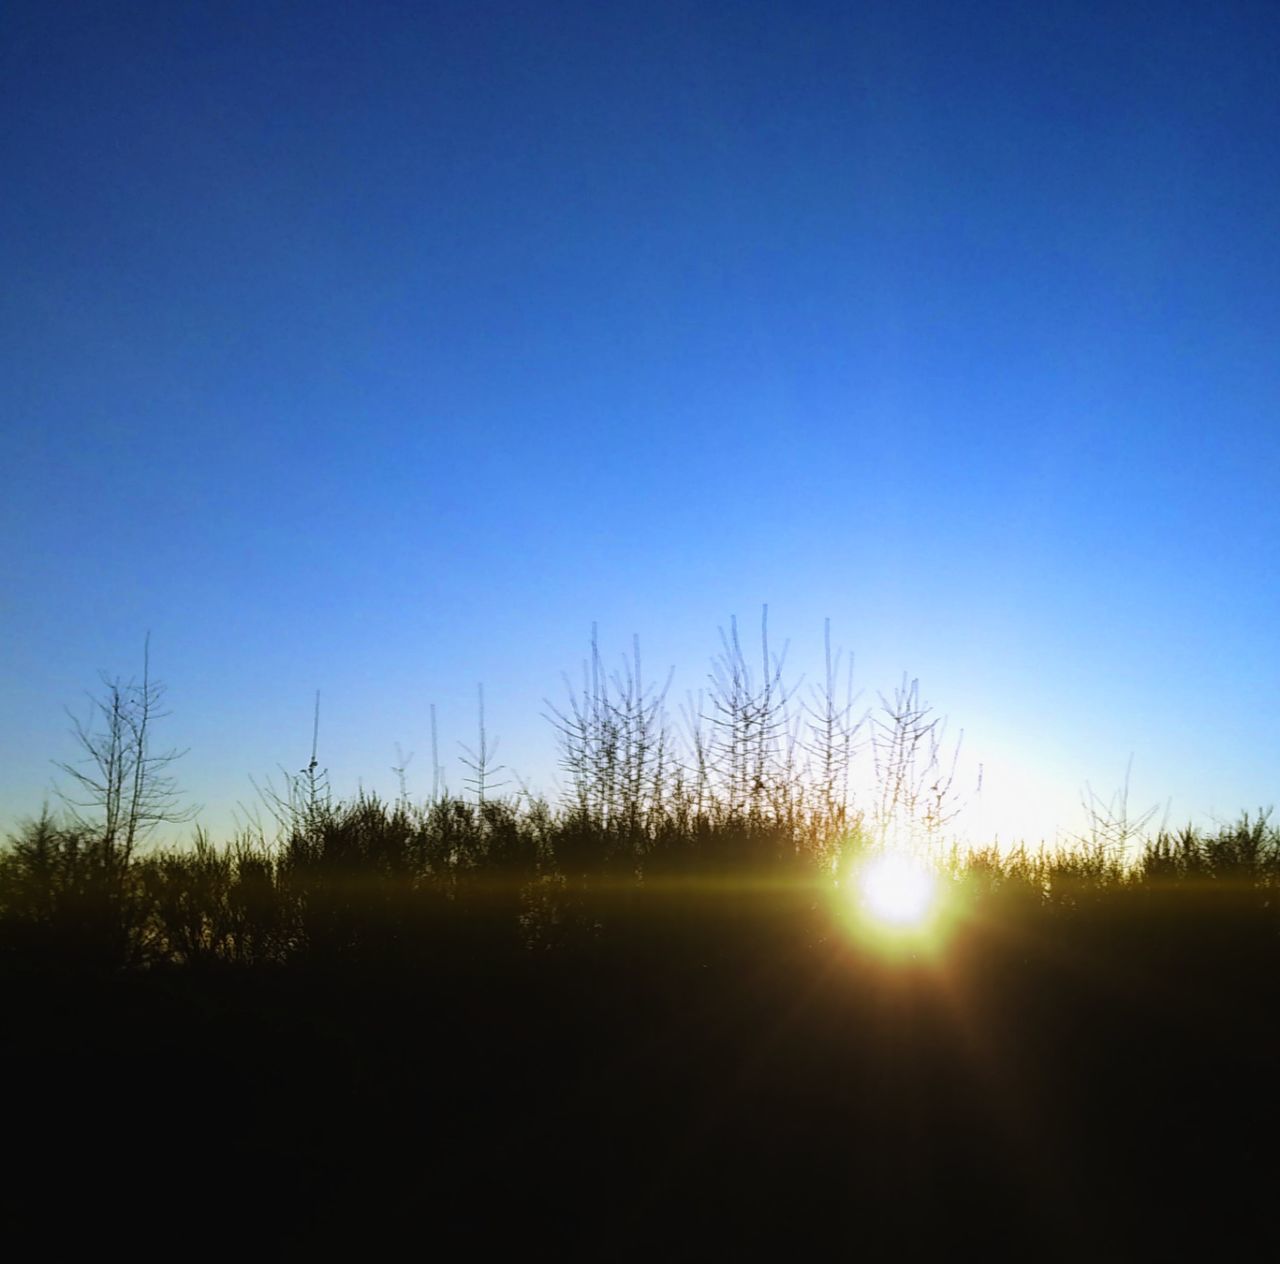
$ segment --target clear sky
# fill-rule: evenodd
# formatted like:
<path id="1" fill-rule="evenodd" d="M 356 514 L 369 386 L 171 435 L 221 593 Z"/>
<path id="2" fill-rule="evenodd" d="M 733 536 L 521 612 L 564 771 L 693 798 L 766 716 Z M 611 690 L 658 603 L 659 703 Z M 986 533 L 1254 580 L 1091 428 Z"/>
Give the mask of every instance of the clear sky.
<path id="1" fill-rule="evenodd" d="M 549 790 L 555 761 L 542 701 L 581 660 L 593 620 L 611 658 L 637 633 L 654 672 L 676 665 L 675 697 L 699 686 L 730 614 L 754 625 L 763 602 L 798 674 L 815 669 L 827 615 L 870 700 L 908 670 L 987 769 L 982 808 L 993 828 L 1053 836 L 1088 783 L 1109 794 L 1133 754 L 1133 801 L 1201 821 L 1275 801 L 1280 780 L 1280 10 L 1272 3 L 556 3 L 10 3 L 0 11 L 0 413 L 4 464 L 0 817 L 37 812 L 59 759 L 74 758 L 64 706 L 80 708 L 99 671 L 136 672 L 146 632 L 173 711 L 159 736 L 191 750 L 177 770 L 216 830 L 263 776 L 307 762 L 314 690 L 322 690 L 321 755 L 338 790 L 394 788 L 395 743 L 414 753 L 409 790 L 429 790 L 429 703 L 456 786 L 456 742 L 472 740 L 478 680 L 506 763 Z"/>

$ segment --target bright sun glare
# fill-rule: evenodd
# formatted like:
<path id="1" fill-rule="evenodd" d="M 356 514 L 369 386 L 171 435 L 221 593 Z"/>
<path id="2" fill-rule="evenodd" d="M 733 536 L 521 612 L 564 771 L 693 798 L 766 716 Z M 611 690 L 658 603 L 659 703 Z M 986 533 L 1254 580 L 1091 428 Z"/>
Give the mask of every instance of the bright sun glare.
<path id="1" fill-rule="evenodd" d="M 902 855 L 884 855 L 870 862 L 862 871 L 858 883 L 862 901 L 870 914 L 882 922 L 903 927 L 916 925 L 923 921 L 931 910 L 935 897 L 935 883 L 931 874 Z"/>

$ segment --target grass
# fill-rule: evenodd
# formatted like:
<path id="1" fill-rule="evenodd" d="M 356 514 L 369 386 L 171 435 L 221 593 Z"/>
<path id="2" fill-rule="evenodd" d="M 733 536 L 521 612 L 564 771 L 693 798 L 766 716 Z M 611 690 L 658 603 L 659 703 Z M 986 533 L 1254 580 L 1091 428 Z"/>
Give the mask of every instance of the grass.
<path id="1" fill-rule="evenodd" d="M 1124 856 L 1102 842 L 1048 851 L 930 847 L 944 903 L 929 936 L 858 934 L 847 883 L 879 832 L 840 798 L 831 712 L 820 777 L 804 779 L 750 680 L 726 672 L 745 743 L 712 734 L 703 771 L 669 747 L 636 665 L 610 704 L 589 684 L 566 723 L 578 782 L 561 806 L 528 797 L 333 802 L 313 777 L 281 801 L 281 835 L 125 850 L 89 822 L 42 817 L 17 831 L 0 854 L 0 962 L 11 1241 L 45 1249 L 153 1241 L 181 1251 L 419 1253 L 565 1259 L 914 1258 L 927 1251 L 1026 1259 L 1170 1259 L 1259 1254 L 1271 1240 L 1280 1137 L 1280 832 L 1264 812 L 1212 831 L 1157 832 Z"/>
<path id="2" fill-rule="evenodd" d="M 558 810 L 541 801 L 444 799 L 420 808 L 361 795 L 349 804 L 324 802 L 296 818 L 273 845 L 249 833 L 221 847 L 199 832 L 191 846 L 153 848 L 121 860 L 93 829 L 43 816 L 12 835 L 0 856 L 0 950 L 10 962 L 45 953 L 100 970 L 301 963 L 323 959 L 406 956 L 473 923 L 513 952 L 581 951 L 609 936 L 622 908 L 675 903 L 804 903 L 807 931 L 820 936 L 839 898 L 840 879 L 875 842 L 857 827 L 825 833 L 822 820 L 749 818 L 722 812 L 652 814 L 643 825 L 598 818 L 574 806 Z M 1276 911 L 1280 879 L 1280 830 L 1264 812 L 1212 831 L 1158 832 L 1127 860 L 1098 844 L 1031 850 L 936 846 L 930 856 L 949 906 L 963 923 L 1033 921 L 1048 927 L 1105 907 L 1138 910 L 1223 903 L 1266 918 Z"/>

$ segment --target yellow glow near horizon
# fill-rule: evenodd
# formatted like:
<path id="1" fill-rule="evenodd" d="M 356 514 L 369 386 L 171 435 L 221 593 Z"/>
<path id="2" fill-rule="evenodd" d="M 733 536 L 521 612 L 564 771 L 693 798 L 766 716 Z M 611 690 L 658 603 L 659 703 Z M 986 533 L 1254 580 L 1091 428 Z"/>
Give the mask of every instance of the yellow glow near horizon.
<path id="1" fill-rule="evenodd" d="M 927 920 L 933 911 L 937 900 L 937 885 L 935 876 L 903 854 L 889 853 L 875 858 L 864 867 L 858 876 L 856 887 L 860 901 L 871 916 L 881 923 L 905 929 L 919 926 Z"/>

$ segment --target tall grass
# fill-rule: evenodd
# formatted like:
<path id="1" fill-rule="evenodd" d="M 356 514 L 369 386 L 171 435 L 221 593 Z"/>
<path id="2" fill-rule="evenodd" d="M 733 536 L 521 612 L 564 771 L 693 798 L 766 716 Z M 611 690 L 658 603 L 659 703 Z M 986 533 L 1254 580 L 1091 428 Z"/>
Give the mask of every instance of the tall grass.
<path id="1" fill-rule="evenodd" d="M 254 964 L 395 954 L 462 928 L 526 947 L 563 942 L 591 905 L 591 926 L 603 931 L 602 910 L 621 897 L 675 891 L 806 890 L 815 901 L 833 896 L 837 876 L 874 837 L 783 801 L 774 814 L 736 811 L 734 803 L 703 802 L 702 811 L 678 791 L 643 814 L 601 812 L 577 802 L 557 808 L 537 799 L 442 800 L 419 806 L 367 796 L 308 809 L 273 842 L 248 833 L 220 846 L 200 832 L 190 846 L 157 848 L 124 861 L 92 830 L 41 816 L 12 835 L 0 856 L 0 942 L 9 953 L 45 953 L 116 968 L 166 964 Z M 1202 899 L 1217 891 L 1274 911 L 1280 891 L 1280 829 L 1262 812 L 1209 832 L 1188 828 L 1157 833 L 1128 861 L 1101 845 L 1007 850 L 953 846 L 935 855 L 952 903 L 973 909 L 1062 912 L 1107 899 L 1191 893 Z"/>
<path id="2" fill-rule="evenodd" d="M 667 708 L 672 675 L 657 683 L 645 673 L 638 640 L 616 670 L 607 669 L 594 630 L 579 684 L 566 683 L 566 702 L 546 706 L 569 789 L 560 804 L 503 790 L 480 699 L 479 741 L 465 750 L 471 799 L 443 793 L 433 748 L 433 796 L 415 805 L 404 788 L 393 803 L 362 793 L 349 802 L 334 801 L 318 757 L 319 698 L 310 763 L 278 793 L 263 794 L 278 828 L 271 839 L 260 826 L 220 845 L 198 830 L 193 845 L 140 848 L 134 841 L 161 820 L 182 820 L 169 767 L 178 753 L 151 754 L 149 740 L 162 687 L 145 674 L 138 688 L 108 681 L 103 735 L 79 723 L 75 731 L 102 783 L 78 773 L 77 788 L 99 788 L 100 820 L 76 799 L 67 820 L 46 813 L 14 833 L 0 852 L 0 945 L 12 955 L 39 952 L 108 968 L 384 958 L 451 933 L 545 948 L 589 931 L 598 938 L 610 920 L 601 901 L 671 889 L 803 888 L 820 904 L 861 850 L 887 844 L 921 847 L 944 874 L 956 905 L 1062 911 L 1107 897 L 1183 887 L 1231 889 L 1271 909 L 1280 868 L 1280 836 L 1265 811 L 1210 832 L 1189 828 L 1142 838 L 1123 805 L 1095 806 L 1094 829 L 1076 845 L 1035 851 L 946 846 L 944 832 L 963 802 L 955 787 L 959 743 L 944 747 L 944 724 L 907 678 L 876 706 L 857 712 L 851 667 L 824 628 L 824 675 L 803 697 L 785 677 L 786 648 L 775 650 L 764 608 L 757 651 L 749 654 L 735 619 L 722 633 L 705 691 L 686 700 L 676 724 Z M 860 798 L 852 790 L 852 768 L 863 750 L 871 754 L 876 783 Z M 130 821 L 128 846 L 119 845 L 120 818 Z"/>
<path id="3" fill-rule="evenodd" d="M 73 1219 L 96 1245 L 169 1213 L 180 1243 L 228 1227 L 223 1249 L 242 1249 L 251 1219 L 270 1219 L 270 1249 L 365 1252 L 396 1236 L 459 1258 L 490 1240 L 507 1256 L 601 1259 L 817 1258 L 833 1239 L 874 1258 L 981 1252 L 1003 1258 L 1207 1259 L 1237 1229 L 1259 1258 L 1272 1230 L 1269 1200 L 1279 1176 L 1280 830 L 1265 811 L 1210 830 L 1101 831 L 1071 847 L 1006 849 L 948 845 L 942 826 L 954 806 L 936 722 L 908 681 L 865 722 L 831 653 L 825 683 L 803 702 L 785 685 L 764 626 L 754 662 L 731 627 L 706 696 L 687 702 L 678 732 L 636 652 L 610 675 L 593 644 L 580 687 L 552 714 L 570 787 L 563 802 L 496 792 L 488 739 L 473 747 L 473 797 L 335 799 L 314 756 L 303 774 L 270 800 L 278 829 L 125 851 L 93 820 L 43 816 L 17 829 L 0 852 L 0 972 L 10 1021 L 0 1034 L 9 1106 L 35 1104 L 41 1122 L 10 1147 L 25 1157 L 27 1199 L 54 1199 L 34 1241 Z M 902 938 L 890 951 L 849 929 L 848 880 L 862 858 L 906 835 L 934 864 L 949 913 L 939 946 Z M 866 726 L 886 781 L 862 809 L 847 775 Z"/>

